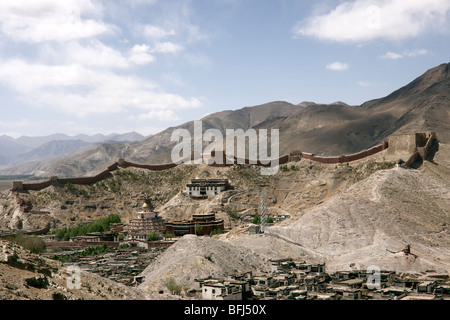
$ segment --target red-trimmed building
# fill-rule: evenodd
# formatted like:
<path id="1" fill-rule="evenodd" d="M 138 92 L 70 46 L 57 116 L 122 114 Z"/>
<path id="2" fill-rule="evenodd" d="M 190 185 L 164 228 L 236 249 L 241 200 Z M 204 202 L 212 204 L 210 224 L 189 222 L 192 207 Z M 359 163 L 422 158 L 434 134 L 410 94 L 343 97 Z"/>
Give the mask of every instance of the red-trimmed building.
<path id="1" fill-rule="evenodd" d="M 208 235 L 214 230 L 224 230 L 224 223 L 223 219 L 216 219 L 214 212 L 210 214 L 194 214 L 191 220 L 178 220 L 170 221 L 166 223 L 166 230 L 176 236 L 182 236 L 188 234 Z M 200 229 L 202 234 L 198 234 Z"/>

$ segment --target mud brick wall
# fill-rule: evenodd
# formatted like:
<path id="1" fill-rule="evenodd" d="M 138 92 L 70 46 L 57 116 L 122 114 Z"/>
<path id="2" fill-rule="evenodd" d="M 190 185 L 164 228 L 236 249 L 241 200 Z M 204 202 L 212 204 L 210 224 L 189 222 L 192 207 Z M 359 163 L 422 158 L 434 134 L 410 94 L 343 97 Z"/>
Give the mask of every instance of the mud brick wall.
<path id="1" fill-rule="evenodd" d="M 20 185 L 23 190 L 34 190 L 38 191 L 48 187 L 56 182 L 62 184 L 69 183 L 83 185 L 92 184 L 102 180 L 109 176 L 111 172 L 121 167 L 131 167 L 157 171 L 169 170 L 179 165 L 175 163 L 170 163 L 159 165 L 153 165 L 137 164 L 120 159 L 120 160 L 107 167 L 107 169 L 97 175 L 90 177 L 66 178 L 59 179 L 61 178 L 54 177 L 45 182 L 30 184 L 20 184 L 20 180 L 13 183 L 13 190 L 18 189 Z M 333 164 L 344 163 L 358 160 L 375 154 L 382 151 L 387 148 L 387 141 L 382 144 L 355 154 L 332 157 L 320 157 L 310 153 L 296 151 L 299 161 L 301 158 L 326 164 Z M 290 160 L 290 154 L 281 156 L 278 160 L 278 165 L 287 164 Z M 223 164 L 208 163 L 209 166 L 216 167 L 223 167 L 227 166 L 225 155 L 223 155 Z M 249 164 L 251 160 L 247 159 L 240 161 L 234 156 L 234 164 L 241 163 Z M 265 164 L 258 160 L 256 165 L 267 167 L 271 166 L 271 163 Z M 429 141 L 428 141 L 425 148 L 429 148 Z M 212 157 L 214 157 L 215 153 L 212 153 Z"/>
<path id="2" fill-rule="evenodd" d="M 332 157 L 321 157 L 311 153 L 302 153 L 302 158 L 313 161 L 325 164 L 334 164 L 345 163 L 354 161 L 359 160 L 371 156 L 380 152 L 386 149 L 388 145 L 386 141 L 381 144 L 366 150 L 361 151 L 361 152 L 349 155 L 345 155 Z"/>
<path id="3" fill-rule="evenodd" d="M 24 190 L 41 190 L 48 187 L 52 184 L 52 182 L 51 180 L 47 180 L 47 181 L 39 183 L 29 184 L 23 184 L 23 186 L 22 186 Z"/>

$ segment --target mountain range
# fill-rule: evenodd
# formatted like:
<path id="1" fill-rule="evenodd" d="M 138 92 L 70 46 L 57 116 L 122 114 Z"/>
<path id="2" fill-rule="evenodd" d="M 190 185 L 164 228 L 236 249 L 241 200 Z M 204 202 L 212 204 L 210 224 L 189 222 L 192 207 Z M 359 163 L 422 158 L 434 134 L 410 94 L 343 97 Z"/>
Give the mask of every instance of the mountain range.
<path id="1" fill-rule="evenodd" d="M 450 141 L 450 78 L 449 73 L 450 63 L 445 63 L 429 70 L 408 84 L 385 97 L 365 102 L 361 105 L 351 106 L 339 101 L 331 104 L 319 104 L 312 102 L 304 102 L 297 104 L 281 101 L 272 102 L 261 105 L 234 110 L 227 110 L 211 114 L 201 119 L 203 130 L 214 128 L 224 133 L 226 129 L 280 129 L 280 155 L 296 150 L 324 155 L 338 155 L 352 153 L 374 146 L 395 133 L 430 131 L 436 131 L 439 140 L 445 143 Z M 171 135 L 174 129 L 188 129 L 192 134 L 194 121 L 190 121 L 179 126 L 170 128 L 145 139 L 128 143 L 103 143 L 94 148 L 52 161 L 47 160 L 33 163 L 33 165 L 23 164 L 2 171 L 3 174 L 29 174 L 67 176 L 78 176 L 97 173 L 119 158 L 123 158 L 133 162 L 151 164 L 170 162 L 170 154 L 175 142 L 171 142 Z"/>
<path id="2" fill-rule="evenodd" d="M 75 151 L 82 152 L 94 147 L 101 143 L 124 143 L 132 141 L 139 141 L 145 139 L 145 137 L 135 132 L 121 134 L 108 134 L 110 135 L 96 134 L 91 136 L 83 134 L 72 136 L 60 133 L 46 136 L 33 137 L 27 136 L 23 136 L 16 139 L 5 135 L 0 136 L 0 168 L 25 163 L 52 159 L 56 159 L 61 156 L 70 154 Z"/>

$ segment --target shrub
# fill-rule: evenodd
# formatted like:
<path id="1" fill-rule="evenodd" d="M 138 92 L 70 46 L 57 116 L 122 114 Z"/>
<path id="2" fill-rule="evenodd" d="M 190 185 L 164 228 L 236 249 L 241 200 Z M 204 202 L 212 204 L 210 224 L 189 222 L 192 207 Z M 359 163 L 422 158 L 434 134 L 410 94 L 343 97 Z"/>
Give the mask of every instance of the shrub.
<path id="1" fill-rule="evenodd" d="M 47 277 L 43 276 L 45 277 L 40 277 L 38 278 L 34 277 L 25 279 L 27 285 L 40 289 L 44 288 L 45 290 L 49 284 Z"/>
<path id="2" fill-rule="evenodd" d="M 52 299 L 55 300 L 68 300 L 67 296 L 66 296 L 63 294 L 56 292 L 55 291 L 52 295 Z"/>
<path id="3" fill-rule="evenodd" d="M 203 227 L 201 225 L 197 224 L 195 226 L 195 231 L 196 235 L 203 235 Z"/>
<path id="4" fill-rule="evenodd" d="M 48 277 L 52 277 L 52 271 L 50 269 L 46 268 L 42 268 L 37 270 L 38 272 L 43 274 L 47 276 Z"/>
<path id="5" fill-rule="evenodd" d="M 166 238 L 171 239 L 175 237 L 176 236 L 172 233 L 168 232 L 166 232 L 164 236 Z"/>
<path id="6" fill-rule="evenodd" d="M 147 235 L 147 240 L 150 241 L 155 241 L 159 240 L 159 238 L 158 234 L 154 233 L 156 232 L 152 232 Z"/>
<path id="7" fill-rule="evenodd" d="M 215 229 L 210 232 L 210 236 L 216 235 L 218 234 L 222 234 L 225 232 L 221 229 Z"/>
<path id="8" fill-rule="evenodd" d="M 172 293 L 170 294 L 179 295 L 181 292 L 181 285 L 179 285 L 177 284 L 175 279 L 173 278 L 171 278 L 167 280 L 166 285 L 167 289 Z"/>
<path id="9" fill-rule="evenodd" d="M 252 223 L 255 224 L 260 224 L 261 222 L 260 216 L 259 215 L 255 215 L 253 219 L 252 218 Z"/>
<path id="10" fill-rule="evenodd" d="M 68 182 L 65 184 L 65 189 L 68 191 L 75 191 L 76 189 L 76 188 L 72 183 Z"/>
<path id="11" fill-rule="evenodd" d="M 237 213 L 238 213 L 237 209 L 234 209 L 230 211 L 229 214 L 231 218 L 235 220 L 239 220 L 240 217 L 239 216 Z"/>
<path id="12" fill-rule="evenodd" d="M 17 234 L 13 241 L 14 242 L 19 245 L 23 247 L 24 249 L 28 250 L 32 253 L 36 253 L 37 254 L 42 253 L 45 249 L 46 247 L 44 241 L 40 238 L 36 236 L 31 236 L 19 234 Z"/>
<path id="13" fill-rule="evenodd" d="M 19 261 L 19 258 L 17 254 L 16 253 L 14 254 L 9 256 L 6 262 L 5 263 L 10 266 L 16 268 L 24 270 L 26 270 L 34 272 L 35 270 L 35 266 L 31 263 L 27 262 L 25 263 L 21 261 Z"/>

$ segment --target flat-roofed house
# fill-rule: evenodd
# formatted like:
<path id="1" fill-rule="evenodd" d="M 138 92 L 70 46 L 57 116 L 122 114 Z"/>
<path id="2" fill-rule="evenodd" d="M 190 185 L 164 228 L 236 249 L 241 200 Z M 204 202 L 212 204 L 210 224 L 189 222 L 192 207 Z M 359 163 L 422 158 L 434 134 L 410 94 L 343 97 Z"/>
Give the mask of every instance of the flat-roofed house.
<path id="1" fill-rule="evenodd" d="M 240 284 L 229 281 L 222 281 L 214 279 L 211 279 L 200 282 L 200 287 L 202 291 L 202 299 L 207 300 L 242 300 L 242 287 Z"/>
<path id="2" fill-rule="evenodd" d="M 437 285 L 437 282 L 435 281 L 424 281 L 426 282 L 422 282 L 417 285 L 417 292 L 420 293 L 432 293 L 434 289 Z"/>
<path id="3" fill-rule="evenodd" d="M 230 185 L 228 179 L 192 179 L 190 184 L 186 184 L 186 194 L 194 198 L 198 198 L 214 196 L 228 189 L 229 189 Z"/>

